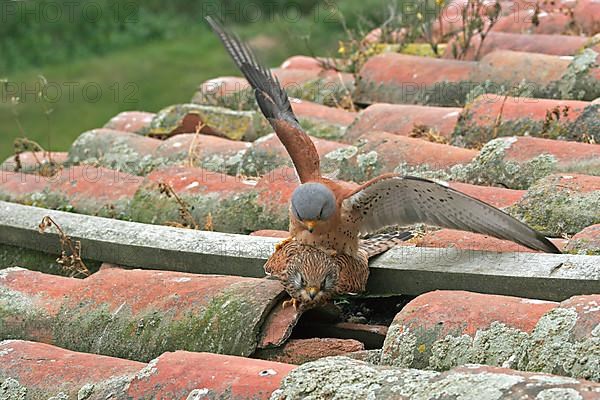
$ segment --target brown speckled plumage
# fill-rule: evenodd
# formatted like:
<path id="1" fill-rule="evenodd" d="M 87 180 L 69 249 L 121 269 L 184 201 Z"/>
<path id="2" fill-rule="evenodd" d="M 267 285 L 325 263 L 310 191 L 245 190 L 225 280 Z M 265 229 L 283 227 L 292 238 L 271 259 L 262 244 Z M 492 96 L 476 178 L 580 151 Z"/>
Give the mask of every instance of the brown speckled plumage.
<path id="1" fill-rule="evenodd" d="M 280 279 L 289 295 L 298 301 L 305 308 L 310 308 L 323 303 L 335 296 L 350 293 L 364 292 L 369 275 L 368 258 L 386 251 L 400 242 L 410 239 L 412 235 L 408 232 L 396 233 L 377 235 L 369 239 L 361 241 L 356 255 L 351 255 L 338 253 L 333 256 L 318 248 L 300 243 L 295 240 L 288 241 L 278 248 L 269 259 L 264 267 L 266 273 Z M 311 299 L 306 292 L 307 287 L 319 288 L 317 296 Z M 300 277 L 300 286 L 293 280 L 298 273 Z M 328 287 L 324 284 L 327 277 L 331 279 Z"/>
<path id="2" fill-rule="evenodd" d="M 302 307 L 310 308 L 328 301 L 336 295 L 348 293 L 358 293 L 364 291 L 369 273 L 366 252 L 360 250 L 355 257 L 345 254 L 331 255 L 318 248 L 299 243 L 296 239 L 285 243 L 275 251 L 266 263 L 264 267 L 266 273 L 279 279 L 283 284 L 290 297 L 299 301 Z M 317 288 L 315 296 L 311 298 L 306 288 Z"/>

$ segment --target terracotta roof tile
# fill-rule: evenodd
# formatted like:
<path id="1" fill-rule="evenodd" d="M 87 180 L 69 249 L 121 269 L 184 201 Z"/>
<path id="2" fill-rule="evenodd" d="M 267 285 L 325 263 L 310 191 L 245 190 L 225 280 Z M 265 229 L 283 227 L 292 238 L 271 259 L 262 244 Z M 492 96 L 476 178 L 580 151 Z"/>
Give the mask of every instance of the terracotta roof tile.
<path id="1" fill-rule="evenodd" d="M 535 13 L 535 8 L 517 10 L 512 14 L 501 17 L 491 30 L 497 32 L 523 33 L 546 34 L 567 34 L 570 29 L 571 20 L 569 16 L 559 11 L 543 11 L 537 14 L 537 18 L 539 22 L 537 25 L 532 23 L 532 19 Z"/>
<path id="2" fill-rule="evenodd" d="M 565 250 L 578 254 L 600 255 L 600 224 L 596 224 L 587 227 L 573 236 L 568 242 Z"/>
<path id="3" fill-rule="evenodd" d="M 50 160 L 56 166 L 62 166 L 66 161 L 69 154 L 65 152 L 22 152 L 18 156 L 14 155 L 6 159 L 0 166 L 0 170 L 8 172 L 11 171 L 18 171 L 29 172 L 42 170 L 42 175 L 45 175 L 43 169 L 48 170 L 53 167 L 50 163 Z"/>
<path id="4" fill-rule="evenodd" d="M 333 107 L 329 107 L 316 103 L 304 100 L 294 99 L 291 102 L 292 108 L 295 114 L 300 120 L 307 119 L 325 122 L 342 126 L 348 126 L 353 122 L 356 116 L 356 113 Z"/>
<path id="5" fill-rule="evenodd" d="M 555 174 L 547 177 L 534 184 L 527 193 L 511 210 L 511 214 L 521 219 L 535 229 L 555 237 L 561 236 L 566 234 L 573 235 L 588 226 L 600 223 L 600 181 L 600 177 L 575 174 Z"/>
<path id="6" fill-rule="evenodd" d="M 307 362 L 316 360 L 323 357 L 343 355 L 353 352 L 364 350 L 364 346 L 361 342 L 351 339 L 317 338 L 309 339 L 291 339 L 283 346 L 273 349 L 269 349 L 259 350 L 256 354 L 257 358 L 280 362 L 290 364 L 301 364 Z"/>
<path id="7" fill-rule="evenodd" d="M 109 120 L 104 126 L 104 128 L 135 133 L 143 133 L 148 129 L 152 120 L 155 116 L 154 113 L 138 111 L 126 111 L 118 114 Z"/>
<path id="8" fill-rule="evenodd" d="M 152 120 L 146 134 L 151 137 L 166 138 L 182 133 L 195 133 L 199 127 L 200 133 L 219 136 L 234 140 L 252 141 L 272 130 L 263 115 L 255 111 L 239 111 L 226 108 L 195 104 L 179 104 L 166 107 L 158 112 Z"/>
<path id="9" fill-rule="evenodd" d="M 525 34 L 491 31 L 486 37 L 480 50 L 480 36 L 473 37 L 471 44 L 465 56 L 464 60 L 475 60 L 476 53 L 478 50 L 481 57 L 496 50 L 509 50 L 521 52 L 537 53 L 560 56 L 571 56 L 576 54 L 587 45 L 590 39 L 588 37 L 561 35 Z M 443 57 L 451 59 L 454 58 L 452 51 L 452 41 L 446 48 Z"/>
<path id="10" fill-rule="evenodd" d="M 303 365 L 292 371 L 283 379 L 280 389 L 273 393 L 272 400 L 285 400 L 305 397 L 318 398 L 327 398 L 334 390 L 350 398 L 384 398 L 408 399 L 416 398 L 429 399 L 434 398 L 469 397 L 478 398 L 487 392 L 506 400 L 516 400 L 560 396 L 571 396 L 584 400 L 591 400 L 597 398 L 598 384 L 581 379 L 563 378 L 539 372 L 527 373 L 515 371 L 511 369 L 470 364 L 454 368 L 444 372 L 426 371 L 403 368 L 402 363 L 395 366 L 376 365 L 347 357 L 330 357 Z"/>
<path id="11" fill-rule="evenodd" d="M 88 131 L 81 134 L 73 143 L 69 151 L 68 162 L 72 164 L 89 164 L 118 170 L 137 175 L 145 173 L 151 166 L 153 153 L 162 142 L 156 139 L 142 136 L 134 133 L 101 128 Z"/>
<path id="12" fill-rule="evenodd" d="M 283 288 L 278 281 L 230 276 L 200 275 L 165 271 L 131 270 L 104 267 L 84 280 L 53 276 L 21 269 L 4 270 L 0 284 L 5 296 L 18 296 L 23 301 L 9 305 L 4 311 L 3 318 L 14 318 L 15 322 L 3 333 L 9 337 L 19 337 L 54 344 L 81 351 L 93 352 L 147 362 L 165 352 L 179 349 L 250 356 L 258 345 L 258 336 L 265 318 L 275 308 L 279 309 Z M 100 322 L 106 319 L 108 315 L 112 315 L 110 326 Z M 24 313 L 30 317 L 20 319 Z"/>
<path id="13" fill-rule="evenodd" d="M 455 247 L 460 249 L 499 252 L 535 252 L 535 251 L 525 247 L 509 241 L 497 239 L 489 236 L 468 232 L 446 229 L 439 230 L 426 233 L 423 237 L 416 240 L 417 247 L 434 247 L 438 248 Z M 560 248 L 564 247 L 566 240 L 562 240 L 558 239 L 558 244 L 556 239 L 552 241 Z"/>
<path id="14" fill-rule="evenodd" d="M 88 165 L 83 165 L 61 169 L 56 176 L 44 177 L 39 175 L 20 173 L 4 173 L 0 185 L 0 191 L 5 199 L 50 208 L 67 210 L 92 215 L 118 216 L 125 212 L 144 178 L 104 168 L 98 168 Z"/>
<path id="15" fill-rule="evenodd" d="M 268 399 L 271 393 L 278 387 L 280 382 L 295 366 L 280 363 L 207 353 L 194 353 L 179 351 L 163 354 L 147 364 L 117 358 L 71 351 L 40 343 L 13 340 L 0 342 L 0 355 L 3 361 L 0 365 L 0 376 L 3 380 L 3 394 L 19 399 L 22 392 L 35 393 L 48 399 L 59 393 L 70 398 L 158 398 L 171 399 L 200 398 L 205 396 L 226 397 L 238 399 Z M 50 375 L 55 379 L 48 379 Z"/>
<path id="16" fill-rule="evenodd" d="M 409 166 L 421 166 L 428 165 L 432 170 L 444 169 L 461 164 L 467 164 L 477 155 L 477 151 L 453 146 L 445 144 L 436 143 L 425 140 L 392 134 L 380 131 L 372 131 L 364 134 L 358 138 L 358 142 L 365 143 L 360 147 L 361 152 L 367 154 L 374 152 L 377 154 L 376 161 L 381 172 L 393 172 L 394 168 L 402 164 Z M 357 161 L 360 167 L 360 160 Z"/>
<path id="17" fill-rule="evenodd" d="M 444 370 L 466 363 L 484 362 L 489 365 L 513 368 L 525 371 L 537 371 L 542 370 L 579 378 L 596 380 L 600 377 L 591 360 L 585 357 L 588 352 L 587 346 L 593 335 L 592 330 L 600 321 L 599 295 L 578 296 L 559 303 L 512 297 L 487 295 L 455 291 L 436 291 L 419 296 L 405 307 L 395 318 L 383 348 L 381 359 L 382 363 L 407 367 Z"/>
<path id="18" fill-rule="evenodd" d="M 349 128 L 344 137 L 344 141 L 349 142 L 354 141 L 363 134 L 369 131 L 375 130 L 379 130 L 404 136 L 408 136 L 415 135 L 420 130 L 424 130 L 423 134 L 427 134 L 429 129 L 434 133 L 444 138 L 449 138 L 454 130 L 462 108 L 442 107 L 431 107 L 415 105 L 405 105 L 378 103 L 372 105 L 361 111 L 355 121 Z"/>
<path id="19" fill-rule="evenodd" d="M 577 296 L 561 303 L 459 291 L 435 291 L 417 297 L 397 315 L 391 327 L 343 322 L 337 313 L 313 316 L 280 306 L 285 295 L 279 281 L 224 275 L 197 275 L 157 270 L 126 270 L 106 265 L 83 281 L 17 269 L 0 270 L 0 301 L 7 306 L 0 317 L 4 337 L 21 337 L 73 349 L 144 361 L 159 357 L 148 364 L 68 351 L 30 342 L 0 342 L 0 379 L 15 378 L 23 386 L 52 397 L 60 390 L 75 398 L 85 389 L 103 396 L 116 387 L 129 397 L 237 396 L 241 398 L 267 398 L 281 384 L 281 393 L 295 393 L 295 366 L 252 359 L 171 350 L 203 351 L 261 357 L 295 363 L 371 348 L 384 348 L 368 357 L 397 367 L 380 367 L 334 357 L 310 364 L 326 371 L 328 363 L 361 372 L 404 374 L 397 366 L 446 370 L 462 363 L 477 363 L 600 380 L 591 351 L 600 316 L 598 295 Z M 325 67 L 317 58 L 294 56 L 273 71 L 294 98 L 292 108 L 316 145 L 324 171 L 352 187 L 381 173 L 393 171 L 448 180 L 451 187 L 507 211 L 550 237 L 573 235 L 566 248 L 568 252 L 597 253 L 600 194 L 598 135 L 598 106 L 584 101 L 480 96 L 462 109 L 468 95 L 495 90 L 489 84 L 518 85 L 523 78 L 536 84 L 534 96 L 591 99 L 600 70 L 587 70 L 584 78 L 567 81 L 573 60 L 565 57 L 592 43 L 586 37 L 501 34 L 502 29 L 564 32 L 564 22 L 542 6 L 538 28 L 506 23 L 516 3 L 502 2 L 504 16 L 486 40 L 482 61 L 459 61 L 385 53 L 370 58 L 363 67 L 354 93 L 354 76 Z M 298 182 L 286 152 L 259 111 L 244 79 L 224 76 L 204 83 L 191 104 L 169 106 L 157 114 L 136 111 L 119 113 L 102 128 L 82 133 L 66 153 L 52 154 L 60 167 L 56 175 L 40 176 L 34 153 L 21 153 L 22 172 L 14 172 L 14 158 L 1 165 L 0 199 L 40 206 L 147 223 L 287 238 L 289 199 Z M 480 235 L 444 229 L 426 232 L 415 244 L 470 256 L 482 254 L 465 263 L 476 272 L 486 251 L 511 252 L 498 257 L 518 257 L 524 268 L 533 268 L 528 248 Z M 443 374 L 419 372 L 424 386 L 438 380 L 504 374 L 527 383 L 542 379 L 548 390 L 581 390 L 594 384 L 488 367 L 462 367 Z M 568 262 L 549 273 L 552 285 L 540 277 L 538 293 L 551 286 L 549 298 L 567 298 L 555 279 L 570 279 Z M 595 0 L 578 0 L 574 16 L 588 34 L 594 29 Z M 516 282 L 501 275 L 476 283 L 482 293 L 512 292 L 505 287 Z M 351 98 L 360 105 L 376 103 L 358 113 L 338 108 L 339 100 Z M 53 380 L 39 378 L 51 368 L 44 360 L 31 369 L 32 355 L 54 359 Z M 202 262 L 213 263 L 224 273 L 236 274 L 236 264 L 222 266 L 218 256 L 210 255 Z M 321 380 L 336 379 L 332 392 L 346 386 L 339 370 Z M 395 258 L 397 250 L 426 253 L 435 249 L 397 248 L 387 254 Z M 588 276 L 580 280 L 591 286 L 596 272 L 593 259 Z M 550 265 L 560 257 L 586 257 L 537 255 Z M 372 262 L 380 275 L 385 255 Z M 387 321 L 406 302 L 404 296 L 389 315 Z M 320 332 L 304 340 L 308 326 Z M 557 83 L 569 83 L 568 93 L 557 89 Z M 200 122 L 206 124 L 199 134 L 193 133 Z M 445 33 L 457 26 L 444 23 Z M 566 240 L 553 239 L 561 248 Z M 185 235 L 203 235 L 190 229 Z M 449 247 L 476 251 L 463 253 Z M 173 259 L 173 269 L 183 268 Z M 536 51 L 544 54 L 509 51 Z"/>

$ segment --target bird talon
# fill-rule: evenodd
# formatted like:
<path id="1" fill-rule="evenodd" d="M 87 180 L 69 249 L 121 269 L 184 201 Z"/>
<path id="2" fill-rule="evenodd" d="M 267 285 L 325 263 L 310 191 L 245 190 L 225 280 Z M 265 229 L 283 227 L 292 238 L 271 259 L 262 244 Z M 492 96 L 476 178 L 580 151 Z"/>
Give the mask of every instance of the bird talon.
<path id="1" fill-rule="evenodd" d="M 292 299 L 287 300 L 282 303 L 282 307 L 284 310 L 287 306 L 292 305 L 294 308 L 294 310 L 297 310 L 297 306 L 298 300 L 294 298 L 290 298 Z"/>
<path id="2" fill-rule="evenodd" d="M 292 241 L 293 239 L 293 237 L 289 237 L 280 242 L 275 245 L 275 249 L 276 251 L 279 250 L 288 243 Z"/>

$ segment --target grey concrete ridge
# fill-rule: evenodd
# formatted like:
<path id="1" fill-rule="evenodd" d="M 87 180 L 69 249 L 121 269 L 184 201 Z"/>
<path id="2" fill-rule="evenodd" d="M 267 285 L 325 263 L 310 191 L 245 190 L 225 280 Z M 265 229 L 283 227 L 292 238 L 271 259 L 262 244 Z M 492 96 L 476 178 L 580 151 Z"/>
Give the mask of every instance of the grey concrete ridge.
<path id="1" fill-rule="evenodd" d="M 55 228 L 49 228 L 45 234 L 38 233 L 38 225 L 45 215 L 52 217 L 70 237 L 82 242 L 82 258 L 140 268 L 159 269 L 209 274 L 223 274 L 254 277 L 264 276 L 262 266 L 280 239 L 200 231 L 123 221 L 45 209 L 4 202 L 0 202 L 0 243 L 56 254 L 61 250 Z M 438 289 L 451 289 L 510 295 L 549 300 L 564 300 L 572 295 L 600 293 L 600 256 L 557 255 L 533 253 L 501 253 L 460 250 L 452 248 L 437 249 L 431 248 L 398 247 L 371 261 L 371 275 L 368 286 L 368 294 L 377 296 L 398 294 L 415 295 Z"/>

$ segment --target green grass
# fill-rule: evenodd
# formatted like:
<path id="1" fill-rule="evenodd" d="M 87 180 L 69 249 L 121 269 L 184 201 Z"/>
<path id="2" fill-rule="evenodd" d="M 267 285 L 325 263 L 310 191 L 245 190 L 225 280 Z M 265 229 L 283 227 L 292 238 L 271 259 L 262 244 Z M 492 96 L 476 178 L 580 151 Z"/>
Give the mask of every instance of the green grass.
<path id="1" fill-rule="evenodd" d="M 57 101 L 45 104 L 53 110 L 48 120 L 44 113 L 44 103 L 36 98 L 34 94 L 21 94 L 22 103 L 14 107 L 11 103 L 6 92 L 0 88 L 0 161 L 13 154 L 12 145 L 15 138 L 25 136 L 54 151 L 67 151 L 71 143 L 84 131 L 102 126 L 113 116 L 122 111 L 129 110 L 157 111 L 166 106 L 189 101 L 198 85 L 207 79 L 227 75 L 239 75 L 219 41 L 203 25 L 199 24 L 182 35 L 171 39 L 157 41 L 75 62 L 25 70 L 14 74 L 0 76 L 31 91 L 41 74 L 50 82 L 49 97 L 57 97 Z M 335 43 L 342 37 L 337 26 L 312 24 L 308 21 L 291 25 L 276 21 L 268 24 L 245 25 L 242 29 L 243 37 L 250 39 L 259 35 L 269 44 L 267 48 L 258 48 L 259 57 L 268 65 L 275 66 L 288 56 L 295 54 L 309 54 L 304 37 L 310 36 L 311 48 L 320 54 L 330 54 L 326 49 L 335 50 Z M 87 84 L 99 85 L 103 93 L 96 102 L 84 96 L 83 87 Z M 69 96 L 69 81 L 79 84 L 73 89 L 74 97 Z M 13 112 L 16 108 L 24 133 L 20 129 Z M 89 85 L 89 97 L 95 96 L 95 89 Z M 56 96 L 56 88 L 60 88 L 62 96 Z"/>

